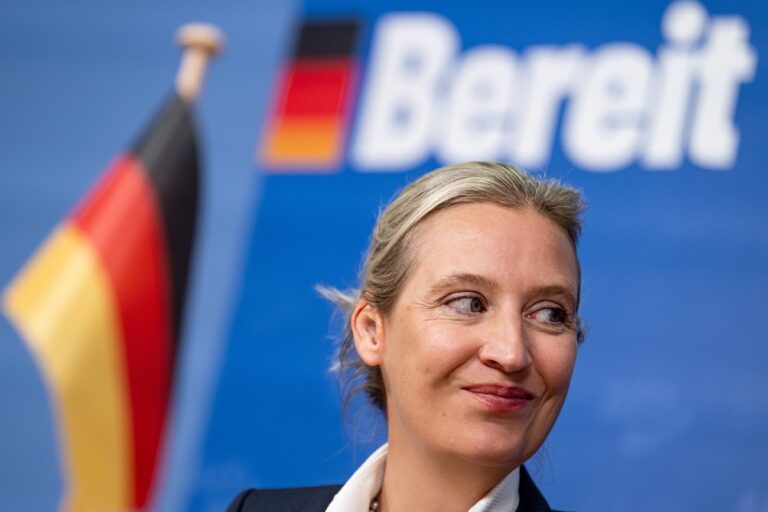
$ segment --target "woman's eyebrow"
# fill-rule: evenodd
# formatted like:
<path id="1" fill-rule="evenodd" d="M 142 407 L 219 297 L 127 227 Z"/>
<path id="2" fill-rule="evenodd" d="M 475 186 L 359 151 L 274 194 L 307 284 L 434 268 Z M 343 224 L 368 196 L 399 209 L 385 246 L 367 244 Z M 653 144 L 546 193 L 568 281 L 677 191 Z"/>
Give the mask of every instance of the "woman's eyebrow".
<path id="1" fill-rule="evenodd" d="M 457 273 L 445 276 L 440 279 L 430 287 L 430 294 L 438 294 L 460 286 L 467 286 L 487 290 L 493 290 L 498 287 L 495 282 L 483 276 L 469 273 Z"/>
<path id="2" fill-rule="evenodd" d="M 573 307 L 577 307 L 578 302 L 570 287 L 556 284 L 554 285 L 548 285 L 537 287 L 529 292 L 534 296 L 553 296 L 558 295 L 562 296 L 567 300 L 568 300 Z"/>

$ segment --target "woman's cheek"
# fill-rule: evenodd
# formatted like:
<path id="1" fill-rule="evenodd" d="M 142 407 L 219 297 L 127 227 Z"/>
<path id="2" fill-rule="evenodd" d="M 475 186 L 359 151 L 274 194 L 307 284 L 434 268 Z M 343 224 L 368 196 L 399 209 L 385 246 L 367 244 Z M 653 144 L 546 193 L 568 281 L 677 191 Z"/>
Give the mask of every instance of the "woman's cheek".
<path id="1" fill-rule="evenodd" d="M 576 356 L 576 342 L 558 343 L 565 340 L 557 340 L 553 344 L 551 341 L 543 346 L 537 347 L 537 351 L 533 355 L 534 363 L 538 371 L 547 382 L 548 387 L 560 389 L 567 389 L 570 381 L 575 364 Z"/>

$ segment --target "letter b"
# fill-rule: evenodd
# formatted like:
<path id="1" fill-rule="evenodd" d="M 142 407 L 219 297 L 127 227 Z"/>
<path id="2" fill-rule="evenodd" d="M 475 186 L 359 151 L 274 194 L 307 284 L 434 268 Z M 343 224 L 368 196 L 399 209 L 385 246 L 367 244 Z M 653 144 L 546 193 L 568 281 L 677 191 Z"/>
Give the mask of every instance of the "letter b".
<path id="1" fill-rule="evenodd" d="M 362 170 L 396 170 L 417 165 L 428 157 L 430 151 L 434 108 L 438 82 L 459 46 L 459 37 L 454 27 L 442 17 L 426 13 L 411 14 L 389 14 L 379 22 L 373 41 L 372 62 L 366 78 L 366 86 L 352 154 L 354 164 Z"/>

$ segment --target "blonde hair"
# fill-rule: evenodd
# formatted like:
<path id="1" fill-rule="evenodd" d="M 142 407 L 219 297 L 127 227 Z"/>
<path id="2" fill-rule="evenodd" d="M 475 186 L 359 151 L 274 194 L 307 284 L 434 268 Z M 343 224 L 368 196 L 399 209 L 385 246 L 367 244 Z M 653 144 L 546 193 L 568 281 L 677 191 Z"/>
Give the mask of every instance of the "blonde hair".
<path id="1" fill-rule="evenodd" d="M 426 174 L 403 189 L 379 215 L 359 277 L 360 288 L 343 292 L 334 288 L 318 286 L 319 293 L 337 305 L 344 315 L 346 322 L 336 361 L 332 368 L 347 385 L 344 395 L 345 406 L 353 392 L 364 389 L 372 403 L 386 415 L 386 391 L 379 366 L 367 366 L 356 354 L 350 322 L 350 316 L 361 298 L 384 314 L 391 312 L 413 264 L 414 256 L 411 246 L 417 232 L 416 228 L 427 217 L 437 212 L 459 204 L 487 202 L 510 208 L 532 208 L 562 227 L 567 234 L 575 251 L 581 231 L 580 217 L 585 208 L 581 193 L 576 189 L 563 185 L 557 180 L 534 177 L 508 164 L 491 162 L 470 162 L 442 167 Z M 579 321 L 577 336 L 579 342 L 583 341 L 584 334 Z"/>

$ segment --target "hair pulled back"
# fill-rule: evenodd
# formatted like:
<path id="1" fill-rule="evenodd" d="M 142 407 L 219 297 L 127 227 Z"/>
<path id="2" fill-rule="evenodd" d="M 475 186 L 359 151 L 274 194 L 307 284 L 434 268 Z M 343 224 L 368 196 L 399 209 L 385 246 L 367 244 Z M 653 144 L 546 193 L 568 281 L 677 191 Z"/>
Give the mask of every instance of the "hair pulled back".
<path id="1" fill-rule="evenodd" d="M 427 217 L 439 211 L 461 204 L 487 202 L 514 209 L 531 208 L 553 221 L 567 233 L 575 252 L 581 230 L 581 216 L 585 206 L 580 192 L 555 180 L 535 177 L 508 164 L 491 162 L 469 162 L 439 168 L 426 174 L 403 189 L 387 207 L 379 214 L 359 276 L 359 289 L 344 291 L 319 285 L 318 291 L 337 306 L 344 314 L 345 326 L 333 370 L 337 371 L 341 379 L 348 379 L 344 400 L 346 404 L 354 391 L 363 389 L 373 404 L 386 415 L 386 393 L 380 367 L 365 365 L 356 352 L 349 318 L 362 298 L 385 315 L 391 312 L 414 263 L 413 244 L 418 225 Z M 580 343 L 583 339 L 583 332 L 579 324 L 577 338 Z"/>

